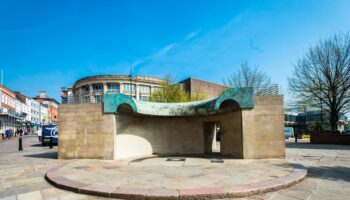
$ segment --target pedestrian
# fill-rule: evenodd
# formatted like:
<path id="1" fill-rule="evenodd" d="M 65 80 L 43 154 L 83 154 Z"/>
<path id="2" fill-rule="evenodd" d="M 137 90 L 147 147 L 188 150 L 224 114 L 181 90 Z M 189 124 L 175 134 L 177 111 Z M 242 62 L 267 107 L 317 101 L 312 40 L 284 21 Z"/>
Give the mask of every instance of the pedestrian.
<path id="1" fill-rule="evenodd" d="M 5 139 L 9 139 L 10 135 L 10 130 L 8 129 L 6 130 L 5 131 L 5 137 L 6 135 Z"/>
<path id="2" fill-rule="evenodd" d="M 18 132 L 19 132 L 20 136 L 24 135 L 23 134 L 23 130 L 20 128 Z"/>
<path id="3" fill-rule="evenodd" d="M 37 133 L 39 140 L 39 142 L 43 142 L 41 141 L 42 139 L 42 129 L 40 128 L 38 128 Z"/>

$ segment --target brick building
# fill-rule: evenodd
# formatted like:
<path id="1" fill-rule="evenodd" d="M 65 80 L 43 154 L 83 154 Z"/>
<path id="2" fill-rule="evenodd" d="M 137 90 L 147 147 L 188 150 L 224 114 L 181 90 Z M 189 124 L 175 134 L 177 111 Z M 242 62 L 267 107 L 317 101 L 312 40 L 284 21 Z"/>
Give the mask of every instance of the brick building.
<path id="1" fill-rule="evenodd" d="M 200 93 L 204 93 L 205 94 L 207 99 L 216 97 L 218 96 L 226 90 L 228 89 L 228 87 L 223 85 L 211 82 L 198 79 L 191 77 L 179 82 L 184 88 L 191 96 L 191 99 Z"/>

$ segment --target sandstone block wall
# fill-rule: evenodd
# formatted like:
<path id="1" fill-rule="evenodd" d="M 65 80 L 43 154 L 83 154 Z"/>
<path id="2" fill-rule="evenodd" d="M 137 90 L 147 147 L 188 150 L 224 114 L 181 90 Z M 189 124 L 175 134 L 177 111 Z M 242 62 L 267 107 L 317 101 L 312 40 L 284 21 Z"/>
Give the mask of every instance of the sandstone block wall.
<path id="1" fill-rule="evenodd" d="M 138 116 L 131 116 L 117 115 L 116 120 L 117 134 L 115 148 L 115 159 L 119 159 L 156 154 L 204 154 L 204 139 L 203 126 L 205 122 L 220 122 L 221 126 L 221 139 L 222 154 L 238 158 L 242 158 L 243 154 L 240 112 L 235 112 L 233 113 L 212 116 L 198 117 L 160 117 Z"/>
<path id="2" fill-rule="evenodd" d="M 284 126 L 283 96 L 254 96 L 254 109 L 250 110 L 243 110 L 242 113 L 243 140 L 244 158 L 285 158 L 285 145 L 284 134 L 283 130 Z"/>
<path id="3" fill-rule="evenodd" d="M 59 128 L 59 132 L 58 157 L 64 159 L 86 158 L 101 159 L 113 159 L 114 155 L 115 120 L 115 115 L 103 115 L 101 104 L 66 104 L 59 106 L 59 120 L 58 124 Z"/>

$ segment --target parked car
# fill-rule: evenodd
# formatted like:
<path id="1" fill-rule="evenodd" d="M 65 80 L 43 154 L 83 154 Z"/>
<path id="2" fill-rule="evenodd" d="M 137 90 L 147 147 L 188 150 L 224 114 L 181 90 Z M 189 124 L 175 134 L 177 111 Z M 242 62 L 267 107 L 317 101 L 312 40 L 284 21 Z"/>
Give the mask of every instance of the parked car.
<path id="1" fill-rule="evenodd" d="M 49 144 L 50 143 L 50 139 L 52 136 L 52 143 L 56 145 L 58 144 L 58 126 L 54 124 L 49 124 L 51 125 L 46 125 L 42 126 L 42 145 L 44 146 Z"/>
<path id="2" fill-rule="evenodd" d="M 291 137 L 294 137 L 294 129 L 291 127 L 285 127 L 284 130 L 285 139 L 287 139 Z"/>

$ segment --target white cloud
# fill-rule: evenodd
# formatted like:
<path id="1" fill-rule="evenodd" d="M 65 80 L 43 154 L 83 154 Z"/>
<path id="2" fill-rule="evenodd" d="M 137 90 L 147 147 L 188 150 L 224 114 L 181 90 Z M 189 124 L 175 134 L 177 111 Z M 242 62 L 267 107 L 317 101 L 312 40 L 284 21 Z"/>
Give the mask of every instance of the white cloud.
<path id="1" fill-rule="evenodd" d="M 150 57 L 150 59 L 154 59 L 164 56 L 166 54 L 176 46 L 176 44 L 175 43 L 171 43 L 155 53 Z"/>
<path id="2" fill-rule="evenodd" d="M 201 31 L 201 29 L 197 29 L 196 31 L 190 32 L 190 33 L 186 35 L 185 39 L 188 40 L 192 39 L 198 35 Z"/>

